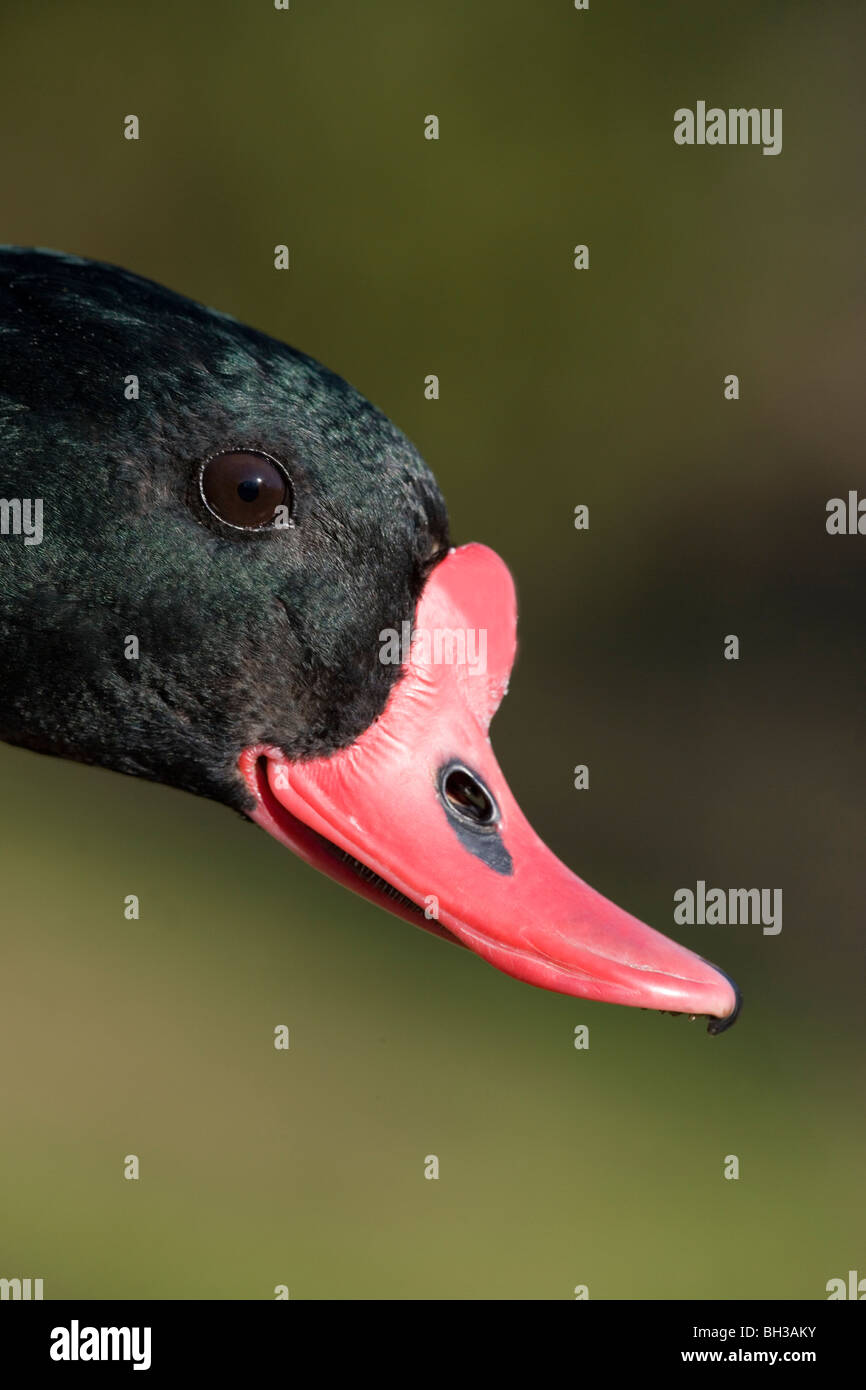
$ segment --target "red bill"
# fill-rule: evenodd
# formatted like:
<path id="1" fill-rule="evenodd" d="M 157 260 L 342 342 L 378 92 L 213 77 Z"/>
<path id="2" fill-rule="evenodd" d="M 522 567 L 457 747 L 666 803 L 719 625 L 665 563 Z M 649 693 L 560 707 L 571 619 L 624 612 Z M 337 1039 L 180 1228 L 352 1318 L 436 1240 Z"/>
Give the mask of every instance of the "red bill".
<path id="1" fill-rule="evenodd" d="M 512 579 L 504 563 L 485 546 L 471 544 L 450 552 L 431 573 L 418 605 L 410 642 L 407 631 L 395 637 L 406 665 L 382 714 L 351 747 L 324 758 L 292 763 L 275 748 L 255 747 L 244 751 L 239 765 L 257 806 L 251 818 L 314 866 L 401 917 L 456 940 L 508 974 L 539 987 L 587 999 L 709 1017 L 709 1032 L 721 1032 L 736 1019 L 740 1001 L 735 985 L 720 969 L 643 923 L 589 887 L 545 846 L 521 813 L 493 754 L 487 727 L 507 688 L 516 648 L 516 603 Z"/>

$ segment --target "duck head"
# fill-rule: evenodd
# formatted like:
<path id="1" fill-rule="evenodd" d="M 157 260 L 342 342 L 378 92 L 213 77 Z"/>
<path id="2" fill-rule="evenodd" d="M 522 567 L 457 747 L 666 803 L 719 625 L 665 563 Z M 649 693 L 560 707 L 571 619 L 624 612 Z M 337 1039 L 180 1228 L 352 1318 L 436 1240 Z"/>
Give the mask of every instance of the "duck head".
<path id="1" fill-rule="evenodd" d="M 535 985 L 590 999 L 707 1016 L 711 1033 L 729 1026 L 740 1008 L 736 989 L 723 972 L 613 905 L 574 875 L 543 845 L 520 812 L 492 752 L 487 727 L 507 688 L 515 653 L 516 609 L 513 583 L 504 563 L 483 545 L 451 546 L 442 494 L 416 450 L 392 424 L 343 380 L 303 354 L 146 280 L 116 268 L 55 253 L 10 248 L 0 252 L 0 472 L 7 524 L 0 540 L 0 737 L 12 743 L 170 784 L 233 806 L 317 868 L 397 915 L 468 947 L 505 972 Z M 41 504 L 41 537 L 16 533 L 15 517 L 32 515 Z"/>

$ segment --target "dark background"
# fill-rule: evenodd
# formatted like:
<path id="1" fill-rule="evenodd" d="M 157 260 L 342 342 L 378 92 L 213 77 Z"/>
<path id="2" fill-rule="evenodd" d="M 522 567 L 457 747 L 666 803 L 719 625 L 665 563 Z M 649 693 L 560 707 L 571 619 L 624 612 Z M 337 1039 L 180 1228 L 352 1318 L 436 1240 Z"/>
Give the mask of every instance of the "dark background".
<path id="1" fill-rule="evenodd" d="M 520 656 L 494 731 L 497 753 L 528 816 L 559 855 L 608 896 L 728 969 L 747 996 L 742 1021 L 718 1040 L 694 1023 L 537 992 L 348 895 L 226 810 L 170 790 L 2 747 L 3 986 L 0 1013 L 0 1275 L 44 1277 L 46 1297 L 268 1298 L 281 1282 L 298 1298 L 569 1298 L 580 1283 L 596 1298 L 823 1297 L 827 1279 L 866 1268 L 862 868 L 863 538 L 826 536 L 825 502 L 865 483 L 862 462 L 863 15 L 855 4 L 601 4 L 579 14 L 568 1 L 293 0 L 288 14 L 259 3 L 6 3 L 1 23 L 4 241 L 48 246 L 122 264 L 295 344 L 353 381 L 416 441 L 444 487 L 456 541 L 485 540 L 509 561 L 521 596 Z M 675 146 L 673 110 L 697 103 L 784 108 L 784 151 Z M 784 928 L 775 938 L 752 926 L 674 927 L 673 892 L 702 878 L 711 886 L 783 888 Z M 590 244 L 591 270 L 572 270 L 574 243 Z M 591 791 L 572 790 L 575 763 L 590 764 Z M 123 920 L 125 894 L 141 895 L 141 922 Z M 125 1154 L 141 1156 L 141 1181 L 122 1180 Z M 721 659 L 725 634 L 741 637 L 740 662 Z M 290 245 L 292 270 L 273 270 L 273 246 Z M 274 1052 L 271 1031 L 291 1027 L 292 1051 Z M 141 118 L 139 143 L 121 138 L 126 113 Z M 426 114 L 441 117 L 439 143 L 422 139 Z M 441 400 L 423 399 L 426 373 L 440 374 Z M 575 504 L 590 505 L 590 531 L 573 530 Z M 723 378 L 738 373 L 742 399 L 724 401 Z M 576 1024 L 590 1024 L 590 1051 L 573 1050 Z M 440 1155 L 440 1181 L 423 1180 L 426 1154 Z M 740 1156 L 740 1181 L 723 1180 L 725 1155 Z"/>

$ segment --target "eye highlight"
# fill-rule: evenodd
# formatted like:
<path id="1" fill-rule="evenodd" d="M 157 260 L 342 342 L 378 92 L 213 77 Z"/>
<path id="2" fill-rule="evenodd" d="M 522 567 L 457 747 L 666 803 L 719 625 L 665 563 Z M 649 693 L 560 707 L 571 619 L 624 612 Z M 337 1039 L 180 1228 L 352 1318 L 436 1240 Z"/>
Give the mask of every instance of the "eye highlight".
<path id="1" fill-rule="evenodd" d="M 228 451 L 209 456 L 201 465 L 198 477 L 200 496 L 209 512 L 227 525 L 245 531 L 267 529 L 275 525 L 287 525 L 291 516 L 292 492 L 290 480 L 282 465 L 268 454 L 258 451 Z"/>

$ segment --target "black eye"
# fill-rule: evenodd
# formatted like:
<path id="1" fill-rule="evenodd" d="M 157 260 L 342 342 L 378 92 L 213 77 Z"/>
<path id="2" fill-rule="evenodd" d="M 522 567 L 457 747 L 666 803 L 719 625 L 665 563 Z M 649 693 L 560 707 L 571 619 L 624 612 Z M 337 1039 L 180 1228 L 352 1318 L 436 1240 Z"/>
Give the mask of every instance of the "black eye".
<path id="1" fill-rule="evenodd" d="M 490 826 L 496 821 L 498 814 L 496 803 L 481 781 L 465 768 L 458 766 L 452 766 L 443 773 L 441 781 L 442 793 L 449 809 L 460 818 L 478 826 Z"/>
<path id="2" fill-rule="evenodd" d="M 291 511 L 292 494 L 290 481 L 282 465 L 265 453 L 235 451 L 213 455 L 202 464 L 199 475 L 200 494 L 209 511 L 228 525 L 241 529 L 263 529 L 274 525 L 288 525 Z"/>

